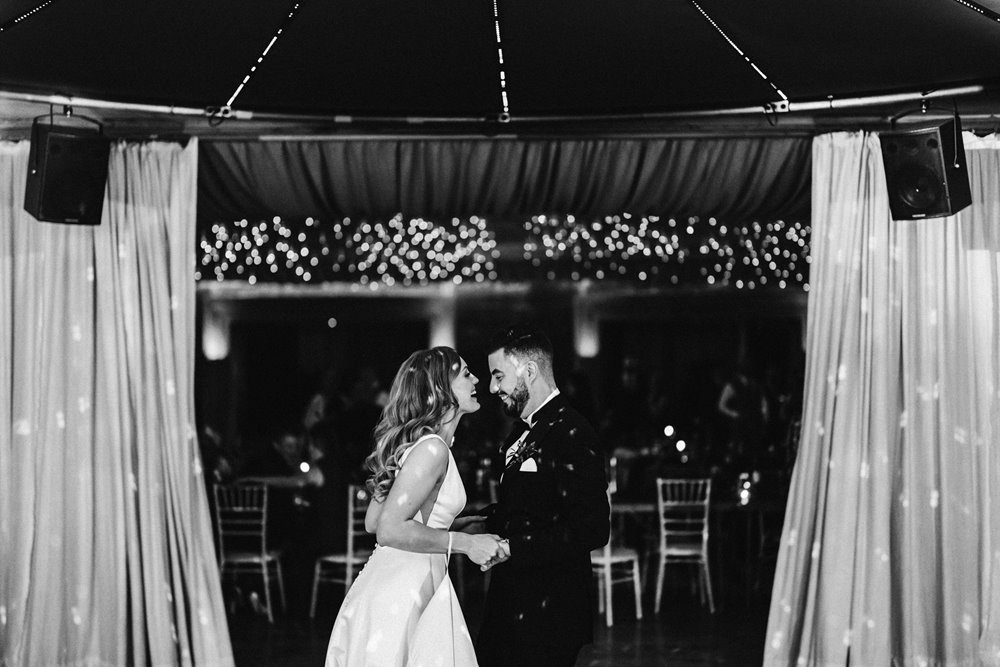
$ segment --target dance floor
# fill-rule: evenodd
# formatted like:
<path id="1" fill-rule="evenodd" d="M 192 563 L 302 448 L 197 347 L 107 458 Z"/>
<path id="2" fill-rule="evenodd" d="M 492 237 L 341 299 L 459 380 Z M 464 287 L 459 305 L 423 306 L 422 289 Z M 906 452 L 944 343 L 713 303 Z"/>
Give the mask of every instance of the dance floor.
<path id="1" fill-rule="evenodd" d="M 744 582 L 746 570 L 735 565 L 723 576 L 714 575 L 718 607 L 714 615 L 700 605 L 683 568 L 672 568 L 674 579 L 665 586 L 661 614 L 653 615 L 654 587 L 650 581 L 644 586 L 643 619 L 637 621 L 630 587 L 617 585 L 614 595 L 615 625 L 607 629 L 603 616 L 595 618 L 595 643 L 581 651 L 577 667 L 636 667 L 702 665 L 761 665 L 771 583 L 767 572 L 758 581 Z M 278 618 L 273 626 L 246 604 L 231 604 L 230 629 L 237 667 L 249 667 L 277 665 L 299 667 L 323 665 L 329 634 L 340 598 L 331 592 L 321 604 L 315 621 L 286 615 Z M 471 631 L 475 637 L 481 612 L 482 589 L 478 574 L 469 573 L 463 603 Z"/>

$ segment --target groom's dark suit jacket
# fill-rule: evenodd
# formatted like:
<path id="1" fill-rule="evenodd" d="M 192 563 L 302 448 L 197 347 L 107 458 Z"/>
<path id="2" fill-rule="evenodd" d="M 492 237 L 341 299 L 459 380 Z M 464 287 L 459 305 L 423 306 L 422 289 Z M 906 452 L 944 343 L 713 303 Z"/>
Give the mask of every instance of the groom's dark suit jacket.
<path id="1" fill-rule="evenodd" d="M 514 647 L 530 650 L 534 646 L 580 647 L 593 639 L 592 577 L 589 552 L 604 545 L 609 537 L 610 519 L 604 458 L 594 428 L 559 394 L 537 411 L 534 421 L 514 464 L 506 468 L 499 486 L 498 502 L 488 508 L 487 530 L 510 540 L 511 558 L 493 568 L 476 650 L 482 664 L 505 664 L 503 658 Z M 503 447 L 505 451 L 517 440 L 526 425 L 520 422 Z M 521 462 L 529 458 L 534 461 L 538 472 L 521 471 Z"/>

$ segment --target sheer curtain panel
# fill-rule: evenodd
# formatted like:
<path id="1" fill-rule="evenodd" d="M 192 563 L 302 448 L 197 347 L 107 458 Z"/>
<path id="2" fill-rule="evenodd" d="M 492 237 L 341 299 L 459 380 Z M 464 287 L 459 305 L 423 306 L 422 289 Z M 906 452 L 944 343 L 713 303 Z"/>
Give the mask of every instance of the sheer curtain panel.
<path id="1" fill-rule="evenodd" d="M 29 143 L 0 142 L 0 547 L 0 663 L 14 665 L 231 665 L 232 656 L 214 557 L 211 529 L 193 420 L 194 254 L 197 142 L 183 146 L 168 143 L 116 144 L 111 154 L 102 225 L 87 227 L 37 222 L 22 210 Z"/>
<path id="2" fill-rule="evenodd" d="M 1000 498 L 992 490 L 998 488 L 1000 336 L 1000 144 L 966 135 L 973 204 L 953 217 L 913 221 L 891 221 L 878 136 L 858 133 L 824 135 L 813 140 L 812 258 L 807 340 L 807 366 L 801 440 L 786 515 L 771 604 L 765 650 L 767 665 L 965 665 L 1000 664 L 997 624 L 1000 607 Z"/>

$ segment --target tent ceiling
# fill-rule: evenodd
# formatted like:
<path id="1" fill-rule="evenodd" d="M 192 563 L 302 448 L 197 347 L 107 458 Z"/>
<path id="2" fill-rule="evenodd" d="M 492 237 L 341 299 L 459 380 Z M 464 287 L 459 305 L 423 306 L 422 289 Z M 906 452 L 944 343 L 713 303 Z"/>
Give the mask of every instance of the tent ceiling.
<path id="1" fill-rule="evenodd" d="M 986 93 L 959 100 L 960 110 L 991 125 L 998 97 L 994 89 L 1000 73 L 1000 1 L 978 5 L 962 0 L 847 0 L 819 3 L 796 0 L 634 0 L 624 5 L 618 0 L 498 0 L 503 65 L 498 60 L 494 3 L 484 0 L 295 2 L 291 0 L 135 2 L 131 0 L 9 0 L 0 10 L 0 89 L 9 93 L 0 103 L 3 128 L 41 112 L 55 96 L 201 110 L 226 106 L 248 73 L 252 75 L 231 104 L 234 112 L 255 118 L 209 125 L 204 116 L 109 110 L 97 112 L 116 133 L 251 134 L 287 131 L 434 132 L 444 128 L 483 131 L 480 125 L 504 111 L 499 79 L 504 75 L 511 123 L 492 130 L 561 129 L 585 133 L 612 116 L 618 129 L 685 131 L 767 129 L 775 123 L 762 114 L 678 120 L 675 114 L 737 108 L 759 109 L 787 98 L 795 104 L 903 92 L 925 92 L 973 84 L 985 85 Z M 889 105 L 856 112 L 788 114 L 781 119 L 786 130 L 805 130 L 882 120 L 902 107 Z M 256 61 L 277 34 L 263 61 Z"/>

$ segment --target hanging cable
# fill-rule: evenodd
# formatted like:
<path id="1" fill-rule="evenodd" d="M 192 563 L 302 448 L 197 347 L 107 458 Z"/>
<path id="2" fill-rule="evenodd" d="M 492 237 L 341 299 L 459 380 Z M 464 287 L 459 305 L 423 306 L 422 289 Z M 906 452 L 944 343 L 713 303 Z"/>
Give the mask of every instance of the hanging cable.
<path id="1" fill-rule="evenodd" d="M 235 101 L 259 66 L 285 30 L 291 23 L 298 13 L 303 3 L 299 2 L 295 3 L 261 54 L 240 83 L 226 103 L 225 107 L 219 110 L 220 121 L 229 115 L 229 111 Z"/>
<path id="2" fill-rule="evenodd" d="M 730 45 L 749 65 L 762 79 L 764 79 L 781 99 L 783 108 L 777 108 L 773 105 L 768 105 L 770 111 L 787 110 L 788 97 L 766 75 L 737 45 L 722 29 L 710 15 L 694 0 L 690 0 L 691 3 L 702 15 Z"/>
<path id="3" fill-rule="evenodd" d="M 953 136 L 953 168 L 958 169 L 961 167 L 959 157 L 959 143 L 960 119 L 957 102 L 953 97 L 952 99 L 954 111 Z"/>

